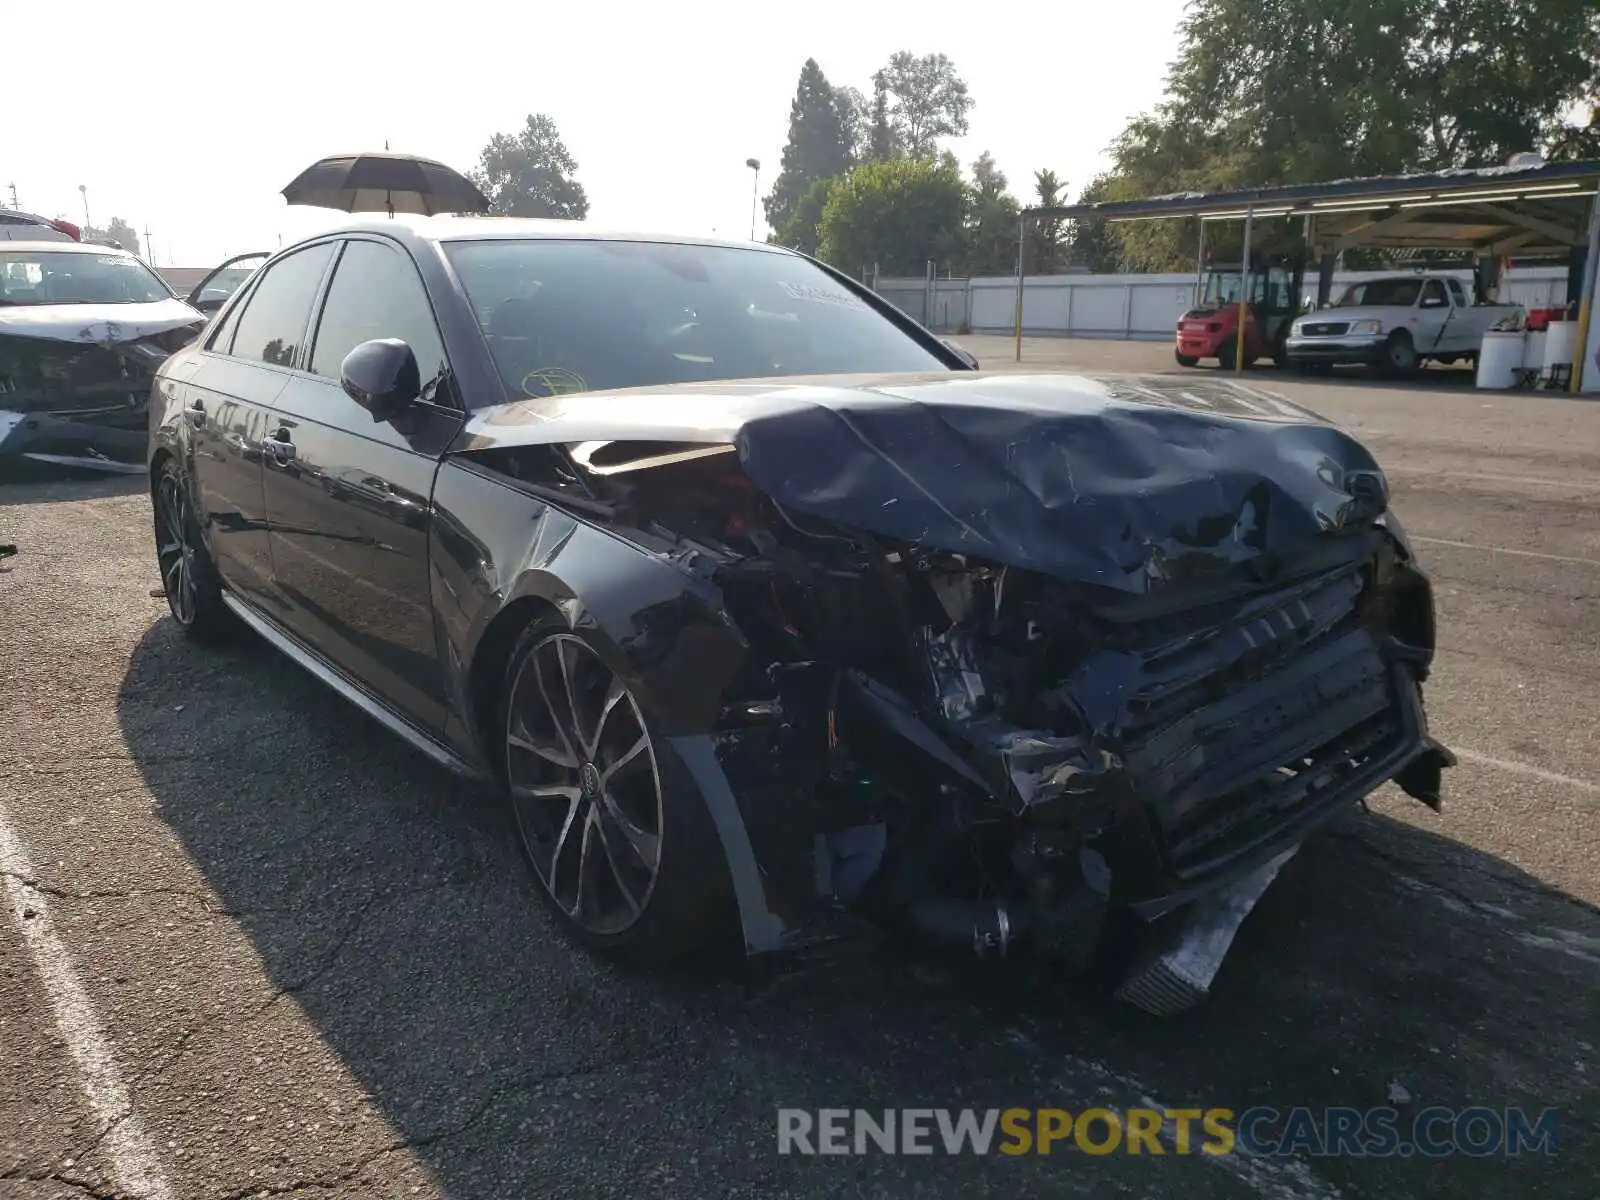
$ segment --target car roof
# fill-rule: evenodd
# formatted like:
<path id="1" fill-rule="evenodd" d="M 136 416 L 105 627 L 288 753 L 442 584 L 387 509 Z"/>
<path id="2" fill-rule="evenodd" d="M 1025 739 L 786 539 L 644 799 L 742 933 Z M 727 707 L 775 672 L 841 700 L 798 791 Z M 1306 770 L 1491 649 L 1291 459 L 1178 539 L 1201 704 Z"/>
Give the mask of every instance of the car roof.
<path id="1" fill-rule="evenodd" d="M 530 240 L 541 239 L 638 241 L 703 246 L 718 246 L 792 254 L 788 248 L 747 240 L 617 229 L 585 221 L 482 216 L 445 216 L 423 217 L 400 215 L 393 218 L 363 218 L 316 235 L 367 233 L 423 242 L 444 243 L 481 240 Z"/>
<path id="2" fill-rule="evenodd" d="M 0 242 L 0 252 L 33 251 L 59 253 L 89 253 L 103 255 L 119 255 L 132 258 L 137 257 L 124 249 L 106 245 L 73 241 L 33 240 L 23 240 Z"/>

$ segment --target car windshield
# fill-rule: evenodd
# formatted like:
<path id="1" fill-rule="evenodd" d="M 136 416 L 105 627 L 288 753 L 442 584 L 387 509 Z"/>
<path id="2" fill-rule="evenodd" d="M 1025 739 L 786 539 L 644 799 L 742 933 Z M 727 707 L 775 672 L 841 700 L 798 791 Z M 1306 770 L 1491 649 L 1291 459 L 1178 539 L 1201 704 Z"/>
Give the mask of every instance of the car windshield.
<path id="1" fill-rule="evenodd" d="M 146 303 L 173 298 L 164 282 L 139 260 L 124 254 L 54 251 L 0 251 L 0 304 L 15 306 Z"/>
<path id="2" fill-rule="evenodd" d="M 536 397 L 568 392 L 752 377 L 941 370 L 949 365 L 817 266 L 799 256 L 750 248 L 631 241 L 530 239 L 447 243 L 447 253 L 466 292 L 498 368 L 514 395 Z"/>
<path id="3" fill-rule="evenodd" d="M 1422 286 L 1422 281 L 1411 279 L 1380 279 L 1350 285 L 1336 303 L 1335 307 L 1381 306 L 1386 307 L 1410 307 L 1416 303 Z"/>

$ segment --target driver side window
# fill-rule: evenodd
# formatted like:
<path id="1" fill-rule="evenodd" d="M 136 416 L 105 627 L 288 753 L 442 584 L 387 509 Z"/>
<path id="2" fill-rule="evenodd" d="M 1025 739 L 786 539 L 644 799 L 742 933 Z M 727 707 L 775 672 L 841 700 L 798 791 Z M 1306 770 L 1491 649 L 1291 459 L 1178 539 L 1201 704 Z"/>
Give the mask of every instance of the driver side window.
<path id="1" fill-rule="evenodd" d="M 422 399 L 445 404 L 449 400 L 436 394 L 445 370 L 443 344 L 419 274 L 411 259 L 396 248 L 375 241 L 353 240 L 347 243 L 338 263 L 321 313 L 309 368 L 314 374 L 338 381 L 343 360 L 357 345 L 370 340 L 392 338 L 404 340 L 415 354 L 423 386 Z"/>

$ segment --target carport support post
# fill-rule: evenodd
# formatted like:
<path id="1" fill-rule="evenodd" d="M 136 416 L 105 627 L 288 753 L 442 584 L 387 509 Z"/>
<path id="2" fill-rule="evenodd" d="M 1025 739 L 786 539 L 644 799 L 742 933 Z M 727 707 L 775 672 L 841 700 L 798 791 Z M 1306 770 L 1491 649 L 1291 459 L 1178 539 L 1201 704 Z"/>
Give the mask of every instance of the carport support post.
<path id="1" fill-rule="evenodd" d="M 1206 221 L 1202 218 L 1199 223 L 1199 230 L 1197 250 L 1197 266 L 1196 277 L 1191 304 L 1192 307 L 1199 307 L 1201 300 L 1201 292 L 1204 276 L 1204 262 Z"/>
<path id="2" fill-rule="evenodd" d="M 1236 338 L 1236 372 L 1242 374 L 1245 368 L 1245 336 L 1250 290 L 1250 262 L 1253 225 L 1253 208 L 1247 208 L 1246 212 L 1241 270 L 1241 290 Z"/>
<path id="3" fill-rule="evenodd" d="M 1583 377 L 1591 368 L 1600 372 L 1600 365 L 1587 362 L 1588 332 L 1592 321 L 1596 298 L 1597 282 L 1600 278 L 1600 188 L 1597 188 L 1596 195 L 1591 207 L 1589 237 L 1584 272 L 1585 277 L 1580 306 L 1573 367 L 1569 384 L 1569 392 L 1575 394 L 1581 390 Z"/>
<path id="4" fill-rule="evenodd" d="M 1019 215 L 1019 232 L 1014 323 L 1014 362 L 1021 363 L 1023 306 L 1027 217 L 1025 212 Z"/>

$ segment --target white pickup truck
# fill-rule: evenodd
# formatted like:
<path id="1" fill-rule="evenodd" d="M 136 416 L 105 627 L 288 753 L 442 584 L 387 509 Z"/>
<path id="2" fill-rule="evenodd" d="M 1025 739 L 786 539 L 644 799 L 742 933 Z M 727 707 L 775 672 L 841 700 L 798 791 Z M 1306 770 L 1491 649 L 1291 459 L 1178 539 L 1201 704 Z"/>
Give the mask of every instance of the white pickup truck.
<path id="1" fill-rule="evenodd" d="M 1377 278 L 1351 284 L 1332 306 L 1307 313 L 1293 321 L 1285 346 L 1289 364 L 1304 367 L 1342 363 L 1360 363 L 1395 374 L 1408 374 L 1430 359 L 1448 364 L 1477 357 L 1484 334 L 1502 321 L 1522 311 L 1518 305 L 1474 304 L 1459 280 L 1449 275 L 1420 273 Z"/>

